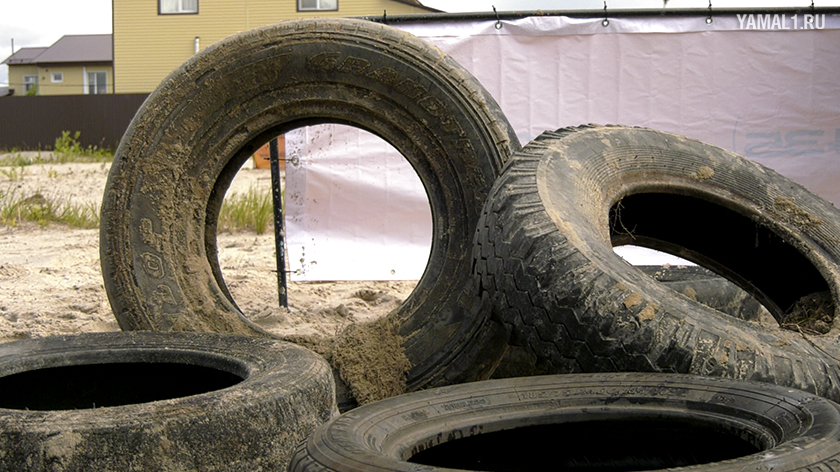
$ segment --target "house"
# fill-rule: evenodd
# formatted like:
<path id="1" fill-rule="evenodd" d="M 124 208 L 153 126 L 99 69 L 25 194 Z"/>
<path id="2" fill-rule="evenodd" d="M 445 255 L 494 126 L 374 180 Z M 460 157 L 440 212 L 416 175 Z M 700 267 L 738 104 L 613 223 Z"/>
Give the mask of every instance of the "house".
<path id="1" fill-rule="evenodd" d="M 50 47 L 38 47 L 22 48 L 3 61 L 9 68 L 9 95 L 68 95 L 113 93 L 113 71 L 112 34 L 101 35 L 65 35 Z"/>
<path id="2" fill-rule="evenodd" d="M 151 93 L 167 75 L 200 50 L 230 35 L 289 19 L 316 17 L 347 17 L 389 14 L 412 14 L 437 12 L 437 10 L 424 6 L 417 0 L 151 0 L 113 0 L 113 24 L 114 90 L 118 93 Z"/>

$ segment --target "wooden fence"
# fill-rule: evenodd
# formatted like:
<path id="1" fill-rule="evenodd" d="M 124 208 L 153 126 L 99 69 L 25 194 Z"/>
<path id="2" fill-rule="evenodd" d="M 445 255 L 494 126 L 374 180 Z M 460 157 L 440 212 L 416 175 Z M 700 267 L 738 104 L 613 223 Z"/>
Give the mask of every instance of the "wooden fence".
<path id="1" fill-rule="evenodd" d="M 0 98 L 0 150 L 50 150 L 63 131 L 80 132 L 79 142 L 85 147 L 93 145 L 98 147 L 115 149 L 131 120 L 148 94 L 104 94 L 102 95 L 72 95 L 58 96 L 4 97 Z"/>

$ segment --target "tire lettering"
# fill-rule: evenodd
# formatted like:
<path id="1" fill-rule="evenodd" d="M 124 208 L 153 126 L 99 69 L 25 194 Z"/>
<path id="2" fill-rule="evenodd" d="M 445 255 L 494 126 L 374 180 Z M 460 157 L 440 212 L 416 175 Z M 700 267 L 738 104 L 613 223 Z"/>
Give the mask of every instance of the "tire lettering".
<path id="1" fill-rule="evenodd" d="M 369 61 L 363 59 L 352 57 L 348 57 L 341 65 L 338 70 L 342 72 L 353 73 L 351 74 L 362 76 L 369 69 L 371 65 Z"/>
<path id="2" fill-rule="evenodd" d="M 162 235 L 154 232 L 152 220 L 146 218 L 142 218 L 139 225 L 139 232 L 142 242 L 152 247 L 155 251 L 162 252 L 163 239 Z"/>
<path id="3" fill-rule="evenodd" d="M 306 67 L 311 70 L 321 72 L 326 72 L 335 68 L 337 64 L 340 53 L 336 52 L 323 52 L 310 57 L 307 61 Z"/>
<path id="4" fill-rule="evenodd" d="M 426 111 L 439 120 L 445 132 L 453 135 L 464 136 L 465 132 L 454 115 L 447 110 L 445 105 L 440 99 L 428 95 L 429 89 L 413 80 L 407 78 L 402 80 L 398 71 L 388 67 L 381 67 L 370 72 L 372 65 L 367 59 L 350 56 L 341 61 L 339 52 L 322 52 L 308 58 L 306 65 L 308 69 L 318 72 L 326 72 L 334 70 L 372 79 L 385 85 L 393 87 L 402 94 L 413 100 Z"/>
<path id="5" fill-rule="evenodd" d="M 151 299 L 151 303 L 159 306 L 164 304 L 175 305 L 177 304 L 171 288 L 168 286 L 160 283 L 152 294 Z"/>
<path id="6" fill-rule="evenodd" d="M 443 409 L 446 411 L 451 411 L 474 407 L 487 404 L 487 400 L 483 398 L 479 398 L 477 399 L 470 399 L 451 403 L 443 405 Z"/>
<path id="7" fill-rule="evenodd" d="M 143 268 L 148 275 L 154 278 L 163 278 L 165 274 L 162 257 L 147 252 L 142 254 L 141 255 Z"/>

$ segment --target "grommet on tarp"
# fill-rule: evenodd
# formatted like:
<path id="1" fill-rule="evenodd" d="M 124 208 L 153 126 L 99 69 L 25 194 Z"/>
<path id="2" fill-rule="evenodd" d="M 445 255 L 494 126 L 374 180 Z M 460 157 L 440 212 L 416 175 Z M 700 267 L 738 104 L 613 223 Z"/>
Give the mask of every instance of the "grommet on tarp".
<path id="1" fill-rule="evenodd" d="M 604 18 L 601 23 L 603 27 L 607 27 L 608 26 L 610 22 L 608 18 L 607 7 L 607 3 L 605 0 L 604 5 Z"/>
<path id="2" fill-rule="evenodd" d="M 497 30 L 502 28 L 503 27 L 503 23 L 502 23 L 498 14 L 495 6 L 493 4 L 492 8 L 496 19 L 495 27 Z"/>
<path id="3" fill-rule="evenodd" d="M 712 24 L 713 20 L 712 15 L 712 5 L 711 1 L 709 1 L 708 12 L 708 16 L 705 20 L 706 24 Z"/>

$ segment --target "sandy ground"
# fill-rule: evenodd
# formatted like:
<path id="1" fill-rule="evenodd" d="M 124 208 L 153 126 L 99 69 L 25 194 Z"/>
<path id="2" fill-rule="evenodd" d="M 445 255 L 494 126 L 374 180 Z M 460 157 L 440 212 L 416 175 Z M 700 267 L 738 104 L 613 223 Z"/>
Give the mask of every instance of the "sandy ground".
<path id="1" fill-rule="evenodd" d="M 104 289 L 99 262 L 99 230 L 78 230 L 55 224 L 42 228 L 34 223 L 16 226 L 0 225 L 0 342 L 59 334 L 119 330 Z M 298 334 L 334 335 L 351 322 L 377 319 L 398 306 L 412 291 L 416 281 L 293 283 L 289 286 L 289 309 L 281 308 L 277 300 L 276 275 L 273 234 L 258 235 L 252 232 L 219 235 L 220 262 L 226 282 L 236 302 L 249 318 L 266 329 L 279 335 Z M 39 193 L 46 197 L 71 198 L 73 202 L 100 204 L 110 165 L 108 164 L 48 164 L 27 166 L 0 176 L 0 192 L 14 191 L 27 196 Z M 247 165 L 241 170 L 228 193 L 245 191 L 252 186 L 270 188 L 270 173 Z"/>

